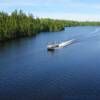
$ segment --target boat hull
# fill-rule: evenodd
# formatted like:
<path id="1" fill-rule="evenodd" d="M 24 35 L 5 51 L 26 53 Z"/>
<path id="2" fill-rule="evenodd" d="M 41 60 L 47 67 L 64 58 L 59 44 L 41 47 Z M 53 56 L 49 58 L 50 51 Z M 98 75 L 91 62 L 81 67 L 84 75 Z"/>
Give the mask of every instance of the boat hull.
<path id="1" fill-rule="evenodd" d="M 62 48 L 73 43 L 75 40 L 74 39 L 72 40 L 65 41 L 61 43 L 54 45 L 56 44 L 52 45 L 48 45 L 48 48 L 47 46 L 48 50 L 53 50 L 57 49 Z"/>

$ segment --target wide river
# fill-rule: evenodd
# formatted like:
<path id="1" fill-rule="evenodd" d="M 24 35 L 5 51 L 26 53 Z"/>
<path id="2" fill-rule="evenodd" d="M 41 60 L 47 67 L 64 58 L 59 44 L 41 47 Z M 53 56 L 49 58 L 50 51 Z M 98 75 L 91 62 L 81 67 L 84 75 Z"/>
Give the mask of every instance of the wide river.
<path id="1" fill-rule="evenodd" d="M 19 40 L 14 40 L 6 43 L 0 44 L 0 100 L 100 100 L 100 27 L 96 26 L 95 27 L 91 26 L 86 26 L 82 27 L 68 27 L 64 29 L 66 30 L 59 32 L 48 32 L 42 33 L 38 35 L 36 37 L 17 39 Z M 56 52 L 51 52 L 47 51 L 47 47 L 46 47 L 48 42 L 69 40 L 70 39 L 76 39 L 76 42 L 72 44 L 61 49 L 54 51 Z"/>

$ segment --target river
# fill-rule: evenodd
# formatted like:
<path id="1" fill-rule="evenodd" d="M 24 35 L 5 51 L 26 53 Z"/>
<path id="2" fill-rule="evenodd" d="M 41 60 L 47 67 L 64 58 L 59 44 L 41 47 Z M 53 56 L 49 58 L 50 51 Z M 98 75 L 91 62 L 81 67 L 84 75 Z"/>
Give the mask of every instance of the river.
<path id="1" fill-rule="evenodd" d="M 80 26 L 78 27 L 68 27 L 64 29 L 66 30 L 59 32 L 44 32 L 40 34 L 35 37 L 28 38 L 24 38 L 10 41 L 6 43 L 0 44 L 0 100 L 100 100 L 100 27 L 96 26 Z M 51 52 L 47 51 L 47 47 L 46 47 L 48 42 L 69 40 L 70 39 L 76 39 L 76 42 L 70 45 L 58 50 Z"/>

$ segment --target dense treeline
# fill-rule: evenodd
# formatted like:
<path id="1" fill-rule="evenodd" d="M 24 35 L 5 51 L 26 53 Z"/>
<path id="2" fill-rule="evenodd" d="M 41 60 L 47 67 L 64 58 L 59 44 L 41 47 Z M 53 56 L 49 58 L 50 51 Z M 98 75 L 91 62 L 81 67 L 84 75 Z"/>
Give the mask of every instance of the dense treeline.
<path id="1" fill-rule="evenodd" d="M 50 31 L 51 32 L 63 30 L 65 26 L 69 26 L 78 25 L 74 23 L 76 22 L 70 21 L 63 21 L 59 20 L 45 19 L 33 18 L 35 17 L 31 14 L 27 15 L 20 10 L 20 11 L 15 10 L 15 11 L 10 14 L 10 15 L 4 12 L 0 12 L 0 40 L 6 40 L 15 38 L 27 36 L 36 35 L 37 33 Z"/>
<path id="2" fill-rule="evenodd" d="M 10 14 L 10 15 L 4 12 L 0 12 L 0 41 L 7 40 L 11 39 L 16 38 L 27 36 L 30 36 L 35 35 L 41 32 L 50 32 L 59 31 L 63 30 L 65 26 L 72 26 L 87 25 L 100 25 L 100 22 L 79 22 L 73 21 L 59 20 L 45 19 L 33 18 L 35 17 L 31 14 L 27 15 L 20 10 L 20 11 L 15 10 L 15 11 Z"/>
<path id="3" fill-rule="evenodd" d="M 100 22 L 80 22 L 79 25 L 82 26 L 100 26 Z"/>

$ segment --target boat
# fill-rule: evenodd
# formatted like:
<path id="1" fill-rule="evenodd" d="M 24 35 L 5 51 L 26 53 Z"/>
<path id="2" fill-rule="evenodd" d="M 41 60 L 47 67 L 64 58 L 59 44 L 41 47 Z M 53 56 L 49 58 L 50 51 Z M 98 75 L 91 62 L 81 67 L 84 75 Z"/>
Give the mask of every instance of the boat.
<path id="1" fill-rule="evenodd" d="M 56 43 L 52 43 L 48 45 L 47 46 L 48 51 L 49 50 L 53 50 L 57 49 L 62 48 L 73 43 L 75 40 L 76 39 L 70 39 L 72 40 L 68 40 L 60 43 L 54 42 Z"/>

